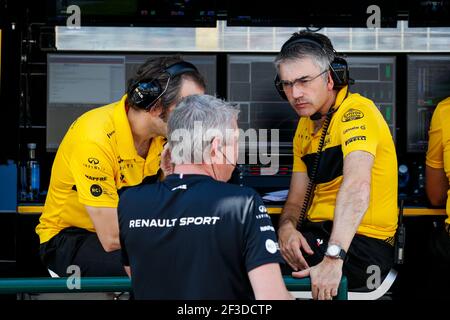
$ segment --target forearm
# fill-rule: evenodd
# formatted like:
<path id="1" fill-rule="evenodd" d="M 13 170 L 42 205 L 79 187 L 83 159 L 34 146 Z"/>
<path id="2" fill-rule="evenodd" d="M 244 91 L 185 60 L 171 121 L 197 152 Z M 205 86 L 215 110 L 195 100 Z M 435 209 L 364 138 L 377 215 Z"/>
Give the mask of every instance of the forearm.
<path id="1" fill-rule="evenodd" d="M 287 225 L 292 225 L 295 229 L 297 225 L 297 224 L 300 214 L 301 207 L 298 204 L 292 203 L 287 202 L 283 208 L 282 213 L 279 220 L 279 227 L 281 227 Z"/>
<path id="2" fill-rule="evenodd" d="M 360 181 L 346 184 L 344 182 L 337 196 L 333 224 L 333 228 L 329 242 L 332 243 L 339 244 L 344 250 L 348 250 L 351 242 L 369 206 L 370 196 L 370 181 Z"/>
<path id="3" fill-rule="evenodd" d="M 120 249 L 119 229 L 118 222 L 117 213 L 117 209 L 115 208 L 96 207 L 86 206 L 88 212 L 96 230 L 97 235 L 103 247 L 106 252 L 110 252 L 115 250 Z"/>

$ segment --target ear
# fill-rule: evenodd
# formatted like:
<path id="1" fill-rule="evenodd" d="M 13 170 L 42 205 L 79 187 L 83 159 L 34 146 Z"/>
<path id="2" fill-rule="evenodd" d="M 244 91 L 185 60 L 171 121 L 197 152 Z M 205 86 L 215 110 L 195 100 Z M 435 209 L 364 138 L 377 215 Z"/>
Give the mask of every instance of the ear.
<path id="1" fill-rule="evenodd" d="M 333 90 L 334 84 L 334 82 L 330 71 L 328 71 L 327 89 L 330 91 Z"/>
<path id="2" fill-rule="evenodd" d="M 220 139 L 218 137 L 214 137 L 211 143 L 211 148 L 210 153 L 211 159 L 218 158 L 216 157 L 221 156 L 221 150 L 222 148 Z"/>
<path id="3" fill-rule="evenodd" d="M 163 108 L 160 100 L 159 100 L 146 112 L 149 112 L 152 116 L 156 117 L 159 117 L 163 112 Z"/>

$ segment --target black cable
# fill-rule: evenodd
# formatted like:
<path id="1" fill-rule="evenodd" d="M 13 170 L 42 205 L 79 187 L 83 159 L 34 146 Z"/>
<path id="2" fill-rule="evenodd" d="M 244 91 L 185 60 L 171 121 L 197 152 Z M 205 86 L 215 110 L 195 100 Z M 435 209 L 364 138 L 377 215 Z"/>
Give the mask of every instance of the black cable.
<path id="1" fill-rule="evenodd" d="M 333 113 L 334 113 L 333 107 L 327 114 L 326 118 L 324 122 L 322 135 L 321 135 L 319 143 L 318 150 L 314 158 L 310 177 L 305 194 L 305 196 L 299 219 L 297 223 L 297 230 L 300 230 L 302 224 L 306 217 L 306 213 L 308 209 L 313 198 L 313 192 L 315 188 L 316 184 L 315 182 L 320 161 L 325 139 Z"/>

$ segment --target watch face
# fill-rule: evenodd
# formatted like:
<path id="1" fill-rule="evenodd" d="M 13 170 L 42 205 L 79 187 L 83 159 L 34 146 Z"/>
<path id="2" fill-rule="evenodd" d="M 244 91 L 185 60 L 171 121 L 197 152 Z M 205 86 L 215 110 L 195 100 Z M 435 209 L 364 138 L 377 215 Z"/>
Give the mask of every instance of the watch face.
<path id="1" fill-rule="evenodd" d="M 340 251 L 340 250 L 339 246 L 335 245 L 332 245 L 328 246 L 327 250 L 327 254 L 331 256 L 338 256 Z"/>

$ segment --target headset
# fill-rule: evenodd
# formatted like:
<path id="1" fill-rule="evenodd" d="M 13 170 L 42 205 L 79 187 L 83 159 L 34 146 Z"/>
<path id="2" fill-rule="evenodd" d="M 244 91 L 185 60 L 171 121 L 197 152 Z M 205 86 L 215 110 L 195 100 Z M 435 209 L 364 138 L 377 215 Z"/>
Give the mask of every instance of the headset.
<path id="1" fill-rule="evenodd" d="M 353 84 L 353 80 L 349 78 L 349 71 L 347 61 L 343 58 L 337 55 L 337 52 L 333 49 L 335 56 L 334 60 L 330 63 L 329 68 L 334 84 L 333 89 L 338 90 L 350 84 Z M 291 47 L 297 44 L 302 43 L 308 43 L 313 45 L 321 49 L 325 53 L 322 43 L 317 39 L 312 36 L 304 35 L 303 36 L 289 40 L 282 46 L 281 51 L 286 50 Z M 274 80 L 275 87 L 278 93 L 283 100 L 288 100 L 288 99 L 283 89 L 278 73 L 277 73 Z"/>
<path id="2" fill-rule="evenodd" d="M 154 78 L 149 81 L 147 80 L 140 80 L 133 84 L 130 97 L 132 103 L 136 106 L 141 109 L 148 110 L 154 106 L 156 102 L 160 99 L 165 92 L 166 92 L 170 82 L 173 78 L 184 73 L 193 72 L 198 72 L 197 68 L 192 64 L 188 62 L 184 61 L 180 61 L 165 68 L 161 73 L 162 74 L 167 73 L 169 76 L 164 88 L 161 85 L 157 78 Z"/>

